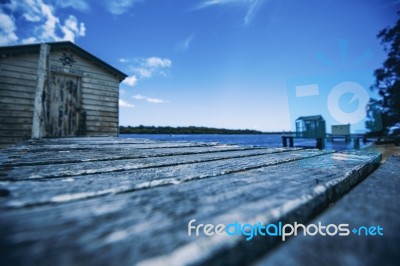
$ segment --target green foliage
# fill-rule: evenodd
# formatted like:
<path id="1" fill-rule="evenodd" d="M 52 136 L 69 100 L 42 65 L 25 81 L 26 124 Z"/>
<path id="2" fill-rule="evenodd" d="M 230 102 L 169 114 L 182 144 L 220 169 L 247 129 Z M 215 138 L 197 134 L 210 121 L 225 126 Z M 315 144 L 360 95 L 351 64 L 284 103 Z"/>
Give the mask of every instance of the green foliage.
<path id="1" fill-rule="evenodd" d="M 387 53 L 387 58 L 384 62 L 382 68 L 375 70 L 374 74 L 376 79 L 375 83 L 372 87 L 372 89 L 377 91 L 380 97 L 379 99 L 371 99 L 367 107 L 367 115 L 369 119 L 366 124 L 366 127 L 372 131 L 376 131 L 379 126 L 378 114 L 380 113 L 382 126 L 383 131 L 396 123 L 400 122 L 400 19 L 398 19 L 396 25 L 391 28 L 387 28 L 380 31 L 377 37 L 380 39 L 384 47 L 384 51 Z"/>

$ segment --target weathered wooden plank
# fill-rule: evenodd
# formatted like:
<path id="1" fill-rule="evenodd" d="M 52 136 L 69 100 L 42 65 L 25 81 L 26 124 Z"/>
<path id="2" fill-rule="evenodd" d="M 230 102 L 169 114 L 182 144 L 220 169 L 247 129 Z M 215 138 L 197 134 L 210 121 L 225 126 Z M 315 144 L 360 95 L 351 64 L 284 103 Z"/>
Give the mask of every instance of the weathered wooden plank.
<path id="1" fill-rule="evenodd" d="M 5 110 L 3 109 L 1 113 L 0 112 L 0 117 L 5 118 L 14 118 L 16 119 L 21 118 L 21 119 L 30 118 L 31 120 L 32 116 L 32 112 L 27 111 L 23 111 Z"/>
<path id="2" fill-rule="evenodd" d="M 119 84 L 119 82 L 117 78 L 109 74 L 105 75 L 101 73 L 100 73 L 85 71 L 84 75 L 85 81 L 85 82 L 93 84 L 101 84 L 105 85 L 116 88 Z"/>
<path id="3" fill-rule="evenodd" d="M 32 122 L 32 114 L 29 118 L 29 116 L 20 116 L 20 114 L 19 113 L 15 114 L 19 116 L 16 116 L 10 115 L 10 113 L 9 112 L 7 117 L 3 114 L 0 115 L 0 123 L 5 124 L 24 124 L 22 125 L 31 124 Z"/>
<path id="4" fill-rule="evenodd" d="M 87 119 L 86 125 L 88 129 L 93 128 L 107 128 L 107 130 L 114 131 L 118 129 L 118 120 L 111 121 L 95 121 Z"/>
<path id="5" fill-rule="evenodd" d="M 24 91 L 18 90 L 9 90 L 2 87 L 0 91 L 0 97 L 8 97 L 17 98 L 32 99 L 33 101 L 35 95 L 33 91 L 28 91 L 25 89 Z"/>
<path id="6" fill-rule="evenodd" d="M 29 127 L 25 128 L 26 129 L 22 129 L 16 130 L 7 128 L 7 126 L 6 126 L 0 129 L 0 135 L 3 136 L 13 136 L 17 137 L 20 136 L 24 136 L 28 138 L 30 137 L 31 133 L 31 131 Z"/>
<path id="7" fill-rule="evenodd" d="M 355 228 L 377 226 L 382 227 L 382 236 L 375 230 L 375 235 L 366 236 L 363 228 L 360 234 L 351 232 L 349 236 L 325 236 L 318 235 L 314 237 L 299 235 L 278 249 L 259 261 L 256 265 L 324 265 L 328 260 L 331 265 L 345 265 L 349 264 L 356 265 L 395 265 L 400 259 L 400 255 L 396 243 L 400 242 L 400 197 L 400 157 L 391 157 L 379 168 L 356 187 L 325 212 L 311 221 L 314 225 L 320 222 L 324 225 L 333 224 L 349 224 L 351 230 Z"/>
<path id="8" fill-rule="evenodd" d="M 110 136 L 111 133 L 118 134 L 118 128 L 117 128 L 114 126 L 108 125 L 110 126 L 101 126 L 103 127 L 95 126 L 91 126 L 87 124 L 86 129 L 87 135 L 95 135 L 100 134 L 104 136 Z"/>
<path id="9" fill-rule="evenodd" d="M 104 95 L 116 97 L 118 96 L 118 89 L 115 87 L 110 86 L 96 85 L 88 83 L 83 83 L 82 86 L 85 92 L 85 93 L 92 94 Z"/>
<path id="10" fill-rule="evenodd" d="M 118 136 L 118 130 L 114 129 L 115 130 L 100 130 L 96 128 L 89 128 L 91 129 L 87 129 L 86 134 L 87 136 L 102 137 L 111 136 L 115 137 Z"/>
<path id="11" fill-rule="evenodd" d="M 9 84 L 12 86 L 13 84 L 21 86 L 26 86 L 30 88 L 33 87 L 35 88 L 36 83 L 36 79 L 31 79 L 31 80 L 16 78 L 18 77 L 4 76 L 2 74 L 1 79 L 1 84 Z"/>
<path id="12" fill-rule="evenodd" d="M 32 112 L 33 110 L 33 105 L 17 104 L 19 105 L 8 103 L 1 103 L 1 109 L 4 110 L 8 110 L 23 111 L 27 111 Z"/>
<path id="13" fill-rule="evenodd" d="M 118 101 L 118 95 L 112 96 L 108 96 L 104 94 L 100 94 L 84 93 L 82 96 L 83 99 L 86 100 L 92 100 L 103 102 L 108 102 L 117 103 Z"/>
<path id="14" fill-rule="evenodd" d="M 100 97 L 96 99 L 92 99 L 84 97 L 83 96 L 82 101 L 83 105 L 88 106 L 88 105 L 92 106 L 96 106 L 100 109 L 104 108 L 102 107 L 107 107 L 116 108 L 118 105 L 118 100 L 115 99 L 113 100 L 108 101 L 103 98 L 102 100 Z"/>
<path id="15" fill-rule="evenodd" d="M 117 91 L 114 87 L 114 90 L 109 89 L 105 89 L 104 87 L 96 85 L 97 86 L 93 86 L 89 84 L 82 84 L 82 88 L 84 88 L 84 93 L 88 94 L 86 95 L 91 95 L 106 96 L 112 98 L 118 98 L 118 89 Z"/>
<path id="16" fill-rule="evenodd" d="M 88 116 L 104 117 L 113 118 L 118 118 L 118 113 L 114 112 L 105 111 L 96 109 L 94 110 L 85 110 Z"/>
<path id="17" fill-rule="evenodd" d="M 5 64 L 17 66 L 23 66 L 35 69 L 37 69 L 38 64 L 39 54 L 31 54 L 25 53 L 27 54 L 19 55 L 13 55 L 8 57 L 2 58 L 0 62 L 2 65 Z"/>
<path id="18" fill-rule="evenodd" d="M 0 122 L 2 122 L 2 129 L 0 129 L 1 130 L 8 131 L 10 131 L 17 130 L 15 131 L 22 130 L 22 131 L 27 130 L 27 131 L 31 130 L 32 126 L 32 124 L 27 124 L 9 123 L 3 123 L 2 119 L 0 119 Z"/>
<path id="19" fill-rule="evenodd" d="M 102 111 L 118 113 L 118 106 L 111 107 L 102 105 L 95 104 L 91 104 L 84 102 L 82 104 L 82 108 L 85 110 L 92 110 L 97 111 L 101 110 Z"/>
<path id="20" fill-rule="evenodd" d="M 237 263 L 247 263 L 246 259 L 265 250 L 267 238 L 258 238 L 247 243 L 243 237 L 218 236 L 206 237 L 187 236 L 187 222 L 194 218 L 197 223 L 227 224 L 236 221 L 243 223 L 251 223 L 259 221 L 265 223 L 281 219 L 291 218 L 299 221 L 306 220 L 318 209 L 326 206 L 349 190 L 352 186 L 370 172 L 379 159 L 376 155 L 368 155 L 355 152 L 349 153 L 330 154 L 264 168 L 202 179 L 193 182 L 185 182 L 174 185 L 136 191 L 130 193 L 39 207 L 4 211 L 0 213 L 1 228 L 4 246 L 8 252 L 5 262 L 44 264 L 59 264 L 66 261 L 70 264 L 108 264 L 116 261 L 124 266 L 136 263 L 161 265 L 205 263 L 220 264 L 225 258 Z M 321 165 L 327 168 L 321 171 Z"/>
<path id="21" fill-rule="evenodd" d="M 0 97 L 0 103 L 10 104 L 11 103 L 17 105 L 27 105 L 32 104 L 33 106 L 33 98 L 26 98 L 8 97 Z"/>
<path id="22" fill-rule="evenodd" d="M 35 85 L 33 81 L 30 85 L 28 85 L 25 83 L 26 85 L 11 84 L 3 82 L 2 83 L 2 79 L 0 79 L 0 85 L 3 92 L 4 90 L 4 93 L 10 93 L 19 92 L 33 94 L 35 93 Z"/>
<path id="23" fill-rule="evenodd" d="M 36 65 L 31 65 L 23 63 L 22 62 L 18 64 L 16 63 L 11 63 L 1 62 L 1 63 L 0 67 L 1 71 L 13 72 L 20 73 L 27 73 L 32 75 L 36 75 L 37 73 L 37 63 L 36 61 Z"/>
<path id="24" fill-rule="evenodd" d="M 210 154 L 183 157 L 179 156 L 163 158 L 144 159 L 118 168 L 110 165 L 102 171 L 98 171 L 90 165 L 83 165 L 79 172 L 88 175 L 80 176 L 76 175 L 77 167 L 73 169 L 61 166 L 59 170 L 55 170 L 50 167 L 27 167 L 21 171 L 12 171 L 10 177 L 14 180 L 20 180 L 7 188 L 11 195 L 4 202 L 0 203 L 0 207 L 21 207 L 63 202 L 83 199 L 110 194 L 131 192 L 161 186 L 171 185 L 238 172 L 270 166 L 322 155 L 329 153 L 316 150 L 308 152 L 297 152 L 239 155 L 221 156 Z M 27 179 L 42 179 L 52 177 L 39 182 L 29 181 Z M 54 179 L 54 177 L 70 177 L 61 179 Z"/>
<path id="25" fill-rule="evenodd" d="M 127 149 L 119 151 L 108 151 L 107 149 L 89 150 L 70 151 L 66 150 L 52 151 L 53 155 L 50 158 L 51 152 L 45 151 L 38 151 L 32 154 L 25 150 L 11 154 L 4 154 L 0 156 L 3 162 L 1 167 L 11 167 L 20 166 L 56 164 L 71 163 L 76 163 L 88 161 L 96 161 L 101 162 L 128 159 L 135 159 L 155 157 L 165 157 L 177 155 L 185 155 L 207 153 L 219 151 L 235 151 L 241 149 L 226 147 L 218 148 L 220 147 L 187 146 L 189 147 L 172 147 L 158 148 L 157 150 L 147 149 Z"/>
<path id="26" fill-rule="evenodd" d="M 203 168 L 203 175 L 215 175 L 225 171 L 239 171 L 234 169 L 245 169 L 286 162 L 299 159 L 320 155 L 327 153 L 316 150 L 301 151 L 286 151 L 271 149 L 252 149 L 254 150 L 224 151 L 213 150 L 215 152 L 189 154 L 185 156 L 177 155 L 169 156 L 166 158 L 163 156 L 144 158 L 103 161 L 99 162 L 87 162 L 60 164 L 54 168 L 54 164 L 42 165 L 44 164 L 13 167 L 9 166 L 4 167 L 0 167 L 0 179 L 17 180 L 47 178 L 68 177 L 89 174 L 118 172 L 142 169 L 187 165 L 190 170 L 185 170 L 186 174 L 195 169 Z M 163 168 L 159 169 L 151 169 L 149 173 L 155 176 L 168 176 L 171 169 Z M 135 171 L 123 173 L 125 175 L 135 174 L 139 177 L 149 175 Z M 97 181 L 100 176 L 94 176 Z M 179 172 L 184 168 L 181 166 Z"/>
<path id="27" fill-rule="evenodd" d="M 113 122 L 118 121 L 118 117 L 114 115 L 113 117 L 102 117 L 98 115 L 96 116 L 87 114 L 86 116 L 87 122 L 97 123 L 98 122 Z"/>
<path id="28" fill-rule="evenodd" d="M 66 145 L 61 143 L 50 145 L 36 146 L 21 146 L 14 149 L 0 150 L 0 157 L 2 160 L 1 166 L 7 166 L 45 164 L 54 164 L 90 161 L 102 161 L 122 159 L 133 159 L 159 156 L 184 155 L 203 152 L 228 151 L 233 151 L 249 148 L 240 148 L 236 146 L 180 142 L 175 143 L 169 142 L 165 142 L 133 143 L 130 141 L 120 142 L 118 146 L 110 140 L 108 143 L 98 143 L 100 145 L 80 143 L 82 144 Z"/>
<path id="29" fill-rule="evenodd" d="M 93 74 L 86 74 L 86 72 L 82 79 L 83 84 L 100 85 L 104 87 L 109 87 L 111 92 L 116 90 L 111 90 L 111 88 L 115 88 L 119 87 L 119 82 L 116 81 L 114 82 L 107 80 L 98 79 L 95 77 L 93 77 Z"/>
<path id="30" fill-rule="evenodd" d="M 24 80 L 35 81 L 37 80 L 37 76 L 35 74 L 31 74 L 24 72 L 25 73 L 20 72 L 16 72 L 5 69 L 2 69 L 2 77 L 12 78 L 17 79 Z"/>

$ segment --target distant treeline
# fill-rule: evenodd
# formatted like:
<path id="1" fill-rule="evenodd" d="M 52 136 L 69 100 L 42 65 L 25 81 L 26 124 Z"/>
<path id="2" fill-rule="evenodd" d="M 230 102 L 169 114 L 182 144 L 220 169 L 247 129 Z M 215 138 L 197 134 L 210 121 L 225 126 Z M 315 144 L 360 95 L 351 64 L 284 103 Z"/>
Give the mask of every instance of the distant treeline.
<path id="1" fill-rule="evenodd" d="M 120 134 L 271 134 L 274 132 L 268 132 L 268 133 L 255 130 L 243 129 L 239 129 L 235 130 L 231 129 L 211 128 L 207 127 L 197 127 L 193 126 L 185 127 L 172 127 L 168 126 L 164 127 L 146 126 L 141 125 L 136 127 L 128 126 L 119 126 Z"/>

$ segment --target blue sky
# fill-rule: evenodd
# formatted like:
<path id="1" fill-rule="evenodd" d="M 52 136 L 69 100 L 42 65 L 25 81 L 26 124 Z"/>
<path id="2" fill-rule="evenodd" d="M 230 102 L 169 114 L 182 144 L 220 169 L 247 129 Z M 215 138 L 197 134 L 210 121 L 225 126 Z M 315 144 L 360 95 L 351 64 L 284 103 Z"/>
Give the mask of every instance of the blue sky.
<path id="1" fill-rule="evenodd" d="M 244 128 L 272 131 L 291 130 L 296 118 L 302 115 L 322 114 L 327 121 L 328 132 L 331 124 L 351 123 L 353 131 L 363 131 L 364 120 L 354 118 L 356 113 L 364 109 L 366 95 L 357 90 L 359 84 L 370 95 L 369 87 L 373 81 L 373 71 L 382 65 L 385 54 L 376 36 L 379 30 L 394 24 L 398 17 L 396 13 L 400 8 L 400 1 L 382 0 L 309 0 L 305 1 L 291 0 L 123 0 L 119 1 L 105 0 L 94 1 L 84 0 L 1 0 L 0 23 L 0 45 L 8 45 L 49 41 L 69 40 L 121 70 L 130 76 L 120 85 L 120 125 L 186 126 L 190 125 L 231 128 Z"/>

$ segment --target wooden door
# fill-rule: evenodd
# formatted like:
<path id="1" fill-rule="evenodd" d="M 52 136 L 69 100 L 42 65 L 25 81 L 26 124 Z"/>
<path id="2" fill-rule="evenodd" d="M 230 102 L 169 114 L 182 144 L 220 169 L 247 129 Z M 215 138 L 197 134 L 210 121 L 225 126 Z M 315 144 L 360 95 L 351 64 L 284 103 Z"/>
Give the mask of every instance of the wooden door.
<path id="1" fill-rule="evenodd" d="M 45 125 L 46 129 L 46 136 L 50 137 L 73 136 L 77 136 L 79 133 L 81 99 L 80 86 L 80 78 L 75 76 L 71 76 L 53 73 L 50 77 L 48 86 L 46 104 L 46 121 Z"/>

